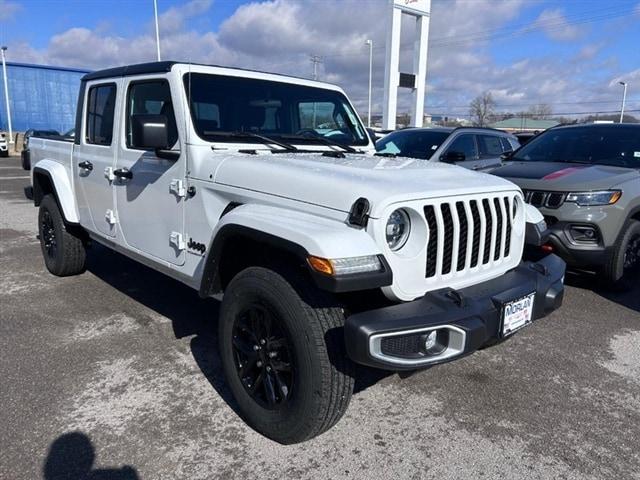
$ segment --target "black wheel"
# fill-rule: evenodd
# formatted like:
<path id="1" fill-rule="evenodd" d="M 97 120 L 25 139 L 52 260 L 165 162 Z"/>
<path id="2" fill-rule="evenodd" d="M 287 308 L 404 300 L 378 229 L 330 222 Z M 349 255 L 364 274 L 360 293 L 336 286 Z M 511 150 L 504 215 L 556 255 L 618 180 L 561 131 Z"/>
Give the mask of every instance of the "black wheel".
<path id="1" fill-rule="evenodd" d="M 606 286 L 618 290 L 628 290 L 632 288 L 640 281 L 640 221 L 634 220 L 629 220 L 622 231 L 618 242 L 609 262 L 605 267 L 603 273 Z"/>
<path id="2" fill-rule="evenodd" d="M 84 271 L 86 256 L 85 247 L 81 239 L 68 232 L 64 224 L 62 216 L 54 196 L 49 194 L 44 197 L 40 205 L 38 220 L 40 243 L 46 267 L 53 274 L 57 276 L 68 276 L 77 274 Z"/>
<path id="3" fill-rule="evenodd" d="M 232 280 L 224 294 L 219 321 L 219 343 L 223 368 L 230 388 L 237 402 L 240 414 L 250 426 L 267 437 L 284 444 L 297 443 L 321 434 L 335 424 L 346 411 L 353 389 L 353 365 L 346 356 L 342 330 L 345 316 L 340 308 L 332 305 L 323 295 L 302 281 L 287 279 L 271 270 L 258 267 L 251 267 L 241 272 Z"/>
<path id="4" fill-rule="evenodd" d="M 29 170 L 31 169 L 30 160 L 30 156 L 28 152 L 26 151 L 22 151 L 21 154 L 21 160 L 22 168 L 25 170 Z"/>

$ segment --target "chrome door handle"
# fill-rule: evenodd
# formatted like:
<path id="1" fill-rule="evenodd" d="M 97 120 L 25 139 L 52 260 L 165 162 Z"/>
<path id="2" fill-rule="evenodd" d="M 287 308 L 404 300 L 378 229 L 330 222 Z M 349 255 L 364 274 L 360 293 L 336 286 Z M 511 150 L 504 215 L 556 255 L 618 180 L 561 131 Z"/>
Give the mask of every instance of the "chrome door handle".
<path id="1" fill-rule="evenodd" d="M 121 179 L 132 179 L 133 175 L 133 173 L 129 170 L 124 168 L 122 169 L 117 169 L 113 171 L 113 175 Z"/>
<path id="2" fill-rule="evenodd" d="M 91 171 L 93 170 L 93 165 L 91 162 L 87 161 L 82 161 L 84 162 L 80 162 L 78 165 L 81 169 Z"/>

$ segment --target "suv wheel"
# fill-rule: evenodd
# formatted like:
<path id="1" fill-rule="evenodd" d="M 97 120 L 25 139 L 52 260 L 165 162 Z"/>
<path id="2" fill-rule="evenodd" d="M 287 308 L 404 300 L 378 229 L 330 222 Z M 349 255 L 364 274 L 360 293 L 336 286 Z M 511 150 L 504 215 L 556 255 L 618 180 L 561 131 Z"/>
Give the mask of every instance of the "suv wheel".
<path id="1" fill-rule="evenodd" d="M 604 269 L 604 280 L 608 286 L 618 290 L 628 290 L 638 283 L 640 276 L 640 221 L 634 220 L 629 220 L 626 224 L 617 243 L 613 254 L 609 262 Z"/>
<path id="2" fill-rule="evenodd" d="M 38 220 L 40 242 L 45 264 L 49 272 L 57 276 L 68 276 L 77 274 L 84 271 L 86 256 L 86 251 L 82 240 L 67 231 L 57 203 L 53 195 L 49 194 L 44 196 L 40 205 Z"/>
<path id="3" fill-rule="evenodd" d="M 354 382 L 353 365 L 346 356 L 342 331 L 344 316 L 342 309 L 332 305 L 323 294 L 300 280 L 289 281 L 274 271 L 258 267 L 250 267 L 237 274 L 230 283 L 223 297 L 219 322 L 219 347 L 223 367 L 228 384 L 237 402 L 239 413 L 250 426 L 267 437 L 284 444 L 297 443 L 321 434 L 335 424 L 343 415 L 351 398 Z"/>

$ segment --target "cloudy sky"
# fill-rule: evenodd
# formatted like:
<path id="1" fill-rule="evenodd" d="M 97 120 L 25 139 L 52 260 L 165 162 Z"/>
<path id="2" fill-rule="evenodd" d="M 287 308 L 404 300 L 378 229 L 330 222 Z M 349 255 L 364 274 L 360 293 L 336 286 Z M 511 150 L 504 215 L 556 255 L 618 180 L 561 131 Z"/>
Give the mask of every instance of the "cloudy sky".
<path id="1" fill-rule="evenodd" d="M 556 114 L 617 110 L 620 106 L 621 80 L 629 82 L 628 109 L 640 111 L 640 0 L 432 0 L 426 106 L 430 114 L 467 115 L 469 101 L 482 92 L 490 89 L 501 110 L 522 111 L 537 103 L 549 103 Z M 374 43 L 374 114 L 381 110 L 388 0 L 195 0 L 189 1 L 159 0 L 162 58 L 251 68 L 310 77 L 312 73 L 311 54 L 323 56 L 319 78 L 342 85 L 365 115 L 368 72 L 368 49 L 364 40 L 371 38 Z M 0 41 L 8 46 L 8 60 L 95 69 L 156 59 L 152 0 L 0 0 Z M 402 71 L 411 71 L 413 23 L 408 16 L 403 22 Z M 410 98 L 407 91 L 400 93 L 400 105 L 407 105 Z"/>

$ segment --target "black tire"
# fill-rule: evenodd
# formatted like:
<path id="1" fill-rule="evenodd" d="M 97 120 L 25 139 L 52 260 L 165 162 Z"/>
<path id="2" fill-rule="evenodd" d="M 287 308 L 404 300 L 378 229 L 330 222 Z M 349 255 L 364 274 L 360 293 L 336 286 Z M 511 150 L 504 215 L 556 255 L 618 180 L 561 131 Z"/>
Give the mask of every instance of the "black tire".
<path id="1" fill-rule="evenodd" d="M 287 279 L 272 270 L 260 267 L 250 267 L 237 274 L 226 289 L 222 303 L 219 322 L 219 346 L 222 363 L 228 384 L 237 402 L 239 413 L 250 426 L 260 433 L 282 444 L 293 444 L 313 438 L 332 427 L 345 413 L 353 391 L 354 383 L 353 365 L 346 355 L 343 336 L 344 314 L 328 297 L 303 280 L 287 275 Z M 271 318 L 262 323 L 272 325 L 264 350 L 255 348 L 261 342 L 246 328 L 248 315 L 251 321 L 254 310 L 257 318 Z M 268 402 L 269 392 L 274 392 L 273 386 L 287 386 L 273 393 L 272 403 Z M 259 373 L 260 359 L 265 359 L 266 371 Z M 248 373 L 241 378 L 240 367 L 243 361 Z M 255 358 L 243 352 L 251 350 L 258 351 Z M 260 374 L 264 376 L 260 388 L 256 388 Z M 269 363 L 272 354 L 276 354 L 273 364 Z M 284 343 L 289 345 L 285 348 L 280 347 Z M 250 388 L 256 389 L 252 396 Z"/>
<path id="2" fill-rule="evenodd" d="M 1 156 L 6 158 L 7 156 L 8 158 L 9 154 L 8 150 L 6 151 L 0 151 Z"/>
<path id="3" fill-rule="evenodd" d="M 27 171 L 31 169 L 30 160 L 30 156 L 28 152 L 26 151 L 22 151 L 21 154 L 21 160 L 22 168 Z"/>
<path id="4" fill-rule="evenodd" d="M 605 286 L 611 289 L 621 291 L 631 290 L 640 280 L 640 221 L 634 220 L 629 220 L 625 225 L 617 241 L 612 255 L 603 270 L 603 279 Z"/>
<path id="5" fill-rule="evenodd" d="M 38 219 L 40 243 L 42 252 L 47 269 L 54 275 L 63 277 L 81 273 L 85 270 L 86 252 L 85 245 L 81 239 L 67 231 L 58 205 L 53 195 L 49 194 L 44 196 L 40 205 Z"/>

